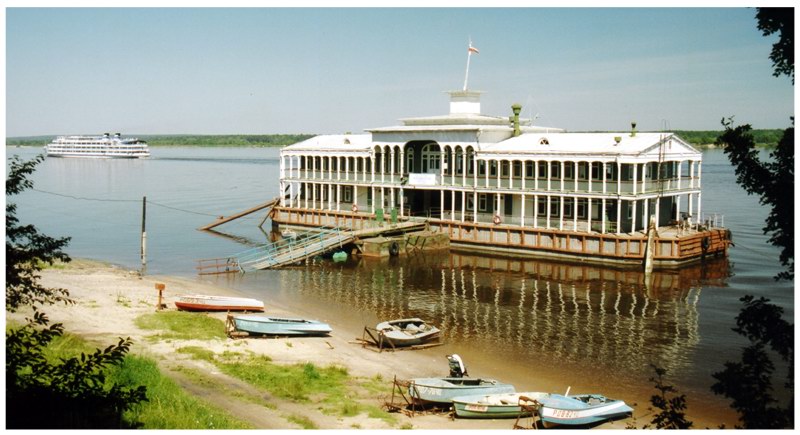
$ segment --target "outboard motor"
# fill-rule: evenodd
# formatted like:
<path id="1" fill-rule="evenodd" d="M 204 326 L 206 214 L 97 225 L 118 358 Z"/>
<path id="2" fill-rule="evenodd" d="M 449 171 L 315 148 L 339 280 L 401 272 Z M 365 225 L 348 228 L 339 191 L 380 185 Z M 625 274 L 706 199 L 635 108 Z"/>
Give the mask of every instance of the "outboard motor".
<path id="1" fill-rule="evenodd" d="M 460 356 L 456 354 L 451 355 L 446 355 L 449 363 L 450 377 L 459 378 L 465 376 L 469 376 L 464 363 Z"/>

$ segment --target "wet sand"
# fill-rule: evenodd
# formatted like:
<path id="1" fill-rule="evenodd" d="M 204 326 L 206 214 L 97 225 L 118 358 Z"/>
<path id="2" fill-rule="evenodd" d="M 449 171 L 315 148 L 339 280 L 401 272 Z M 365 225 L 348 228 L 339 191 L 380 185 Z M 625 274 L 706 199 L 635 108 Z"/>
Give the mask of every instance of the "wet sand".
<path id="1" fill-rule="evenodd" d="M 143 338 L 153 332 L 136 328 L 134 318 L 155 311 L 157 298 L 156 283 L 165 283 L 164 302 L 170 310 L 175 310 L 174 301 L 180 294 L 239 295 L 233 289 L 219 285 L 211 285 L 198 279 L 163 276 L 141 276 L 136 272 L 88 260 L 75 260 L 64 268 L 48 269 L 42 272 L 42 285 L 66 288 L 77 302 L 74 306 L 51 306 L 44 309 L 52 321 L 64 323 L 67 331 L 106 345 L 116 342 L 118 337 L 130 337 L 135 340 L 132 352 L 152 356 L 170 372 L 169 366 L 181 358 L 174 350 L 188 345 L 201 345 L 219 353 L 228 350 L 240 351 L 244 349 L 269 356 L 274 362 L 289 364 L 310 362 L 322 366 L 334 364 L 346 367 L 352 376 L 374 377 L 379 374 L 390 384 L 392 378 L 405 379 L 446 375 L 448 371 L 446 355 L 454 351 L 447 344 L 425 350 L 376 353 L 353 342 L 362 335 L 363 325 L 343 314 L 324 319 L 334 330 L 328 338 L 259 339 L 253 338 L 194 343 L 190 340 L 148 341 Z M 571 393 L 604 392 L 602 374 L 598 373 L 581 382 L 553 367 L 538 367 L 535 361 L 524 367 L 497 366 L 498 356 L 484 356 L 467 352 L 465 358 L 471 377 L 495 378 L 515 385 L 518 391 L 548 391 L 564 393 L 566 379 L 574 379 L 570 388 Z M 274 419 L 263 419 L 264 408 L 257 407 L 250 416 L 240 408 L 236 416 L 252 421 L 258 428 L 297 428 L 280 417 L 280 410 L 300 408 L 322 429 L 391 429 L 384 422 L 364 416 L 346 419 L 326 417 L 317 411 L 317 406 L 286 403 L 279 407 Z M 409 425 L 416 429 L 511 429 L 514 420 L 453 420 L 444 415 L 407 416 L 396 414 L 400 422 L 395 428 Z M 647 424 L 652 417 L 648 407 L 652 391 L 627 391 L 623 399 L 634 408 L 634 417 L 598 425 L 597 429 L 622 429 L 635 421 L 637 427 Z M 281 316 L 308 317 L 305 307 L 277 304 L 273 301 L 265 301 L 268 313 Z M 720 416 L 690 415 L 695 428 L 716 427 L 720 422 Z M 214 403 L 213 394 L 200 392 L 186 384 L 188 390 Z M 7 318 L 21 321 L 25 313 L 7 314 Z M 227 399 L 220 396 L 216 405 L 226 409 Z M 375 405 L 383 404 L 383 398 L 376 397 Z M 225 312 L 212 315 L 224 320 Z M 615 386 L 610 390 L 617 391 L 625 386 Z"/>

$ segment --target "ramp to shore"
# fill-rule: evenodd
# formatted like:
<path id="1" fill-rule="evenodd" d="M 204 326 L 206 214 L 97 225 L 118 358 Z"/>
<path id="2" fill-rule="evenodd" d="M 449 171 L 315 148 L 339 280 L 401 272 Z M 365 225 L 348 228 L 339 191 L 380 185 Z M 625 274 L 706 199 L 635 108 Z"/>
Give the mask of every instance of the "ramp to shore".
<path id="1" fill-rule="evenodd" d="M 242 271 L 274 268 L 296 263 L 304 260 L 345 246 L 353 242 L 358 238 L 372 237 L 383 234 L 417 231 L 425 228 L 425 224 L 416 222 L 405 222 L 396 224 L 379 226 L 352 231 L 354 230 L 337 228 L 327 229 L 306 233 L 295 238 L 286 239 L 246 251 L 236 256 L 238 260 L 238 265 Z"/>

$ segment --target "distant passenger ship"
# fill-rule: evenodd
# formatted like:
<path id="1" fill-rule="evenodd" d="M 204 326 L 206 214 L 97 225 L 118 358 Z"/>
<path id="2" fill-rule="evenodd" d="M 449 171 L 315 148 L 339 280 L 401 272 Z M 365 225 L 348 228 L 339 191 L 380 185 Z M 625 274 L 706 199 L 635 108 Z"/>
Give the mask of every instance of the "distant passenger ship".
<path id="1" fill-rule="evenodd" d="M 95 158 L 145 158 L 150 156 L 149 148 L 145 141 L 134 138 L 122 138 L 119 132 L 112 137 L 108 132 L 101 136 L 58 136 L 52 142 L 45 146 L 45 152 L 48 157 L 72 157 Z"/>

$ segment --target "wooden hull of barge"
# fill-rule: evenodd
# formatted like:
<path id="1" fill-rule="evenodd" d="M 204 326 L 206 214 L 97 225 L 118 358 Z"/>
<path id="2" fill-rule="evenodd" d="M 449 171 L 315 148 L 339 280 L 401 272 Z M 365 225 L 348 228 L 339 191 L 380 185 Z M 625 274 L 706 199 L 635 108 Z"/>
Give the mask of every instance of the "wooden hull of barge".
<path id="1" fill-rule="evenodd" d="M 452 251 L 481 252 L 495 255 L 528 258 L 545 258 L 563 261 L 636 267 L 641 267 L 646 259 L 647 235 L 641 232 L 625 234 L 585 232 L 468 222 L 458 222 L 436 219 L 427 219 L 431 231 L 448 234 Z M 727 256 L 727 249 L 732 244 L 730 231 L 724 228 L 680 231 L 676 226 L 658 227 L 653 256 L 653 268 L 664 269 L 677 268 L 711 258 Z M 374 215 L 367 213 L 341 211 L 301 209 L 276 206 L 272 215 L 273 225 L 311 228 L 323 226 L 362 229 L 375 224 Z"/>

